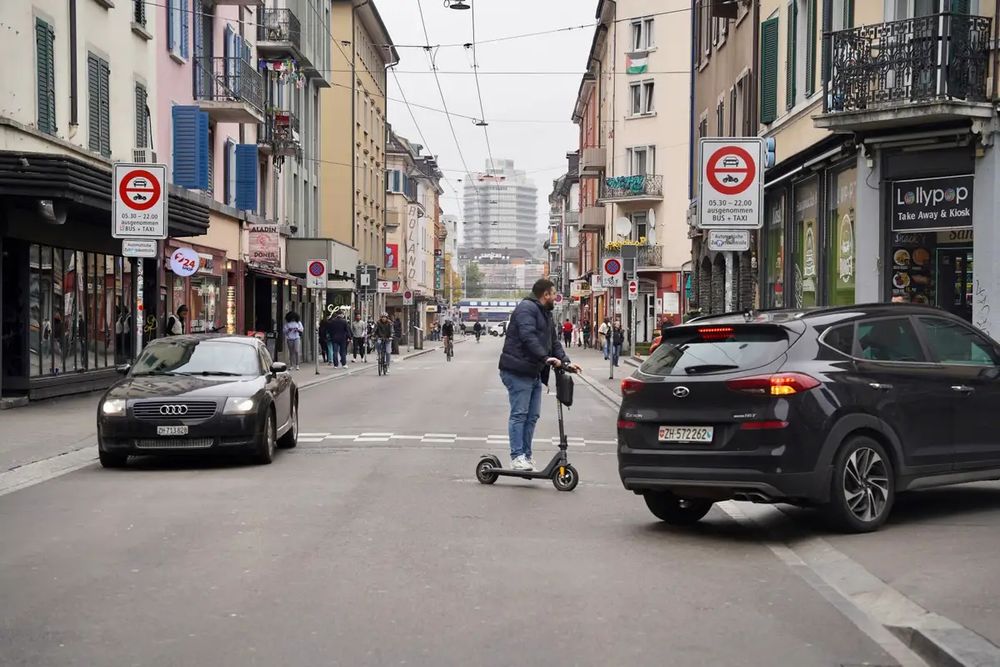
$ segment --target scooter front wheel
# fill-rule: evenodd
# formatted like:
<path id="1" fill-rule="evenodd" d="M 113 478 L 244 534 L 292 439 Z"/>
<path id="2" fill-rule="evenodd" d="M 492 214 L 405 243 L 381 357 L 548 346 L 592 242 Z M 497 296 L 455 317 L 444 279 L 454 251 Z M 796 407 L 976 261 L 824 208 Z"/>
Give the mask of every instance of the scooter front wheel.
<path id="1" fill-rule="evenodd" d="M 476 467 L 476 477 L 479 482 L 483 484 L 490 485 L 496 482 L 498 478 L 498 474 L 490 471 L 501 467 L 499 461 L 496 457 L 484 457 L 478 463 Z"/>
<path id="2" fill-rule="evenodd" d="M 568 492 L 574 490 L 579 482 L 579 475 L 576 469 L 572 465 L 568 464 L 556 469 L 553 475 L 552 480 L 554 486 L 557 490 Z"/>

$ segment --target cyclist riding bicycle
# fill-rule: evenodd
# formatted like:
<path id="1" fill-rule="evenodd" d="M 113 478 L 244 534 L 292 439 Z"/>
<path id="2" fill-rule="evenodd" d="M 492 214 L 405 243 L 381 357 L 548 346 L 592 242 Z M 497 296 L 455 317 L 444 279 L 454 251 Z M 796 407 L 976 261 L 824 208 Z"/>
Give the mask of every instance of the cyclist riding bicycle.
<path id="1" fill-rule="evenodd" d="M 446 320 L 442 326 L 442 338 L 444 341 L 444 346 L 447 351 L 449 347 L 454 345 L 454 323 L 450 320 Z M 453 347 L 452 348 L 452 355 L 453 353 Z"/>
<path id="2" fill-rule="evenodd" d="M 482 334 L 483 328 L 482 324 L 477 320 L 473 328 L 477 342 L 479 342 L 480 338 Z"/>
<path id="3" fill-rule="evenodd" d="M 387 313 L 382 313 L 379 320 L 375 326 L 373 334 L 378 352 L 380 355 L 384 354 L 385 364 L 388 369 L 391 356 L 389 353 L 393 335 L 393 327 L 391 322 Z"/>

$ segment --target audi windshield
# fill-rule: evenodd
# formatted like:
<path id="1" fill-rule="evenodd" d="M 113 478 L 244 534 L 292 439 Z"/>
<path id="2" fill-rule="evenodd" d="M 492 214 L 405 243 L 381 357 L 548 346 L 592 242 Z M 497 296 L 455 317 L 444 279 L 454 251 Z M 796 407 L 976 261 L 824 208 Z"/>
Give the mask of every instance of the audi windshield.
<path id="1" fill-rule="evenodd" d="M 143 352 L 132 369 L 131 376 L 179 375 L 257 376 L 261 374 L 261 362 L 258 354 L 253 346 L 238 342 L 214 340 L 173 340 L 168 338 L 152 342 Z"/>

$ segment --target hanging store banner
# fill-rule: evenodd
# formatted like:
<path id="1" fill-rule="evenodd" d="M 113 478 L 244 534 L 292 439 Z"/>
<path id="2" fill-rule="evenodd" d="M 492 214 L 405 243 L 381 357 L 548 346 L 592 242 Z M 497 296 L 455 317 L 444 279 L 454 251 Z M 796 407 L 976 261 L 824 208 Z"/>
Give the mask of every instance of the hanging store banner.
<path id="1" fill-rule="evenodd" d="M 970 175 L 898 181 L 894 181 L 891 188 L 892 206 L 891 230 L 899 232 L 911 232 L 934 231 L 943 229 L 968 228 L 973 226 L 973 185 L 974 177 Z"/>
<path id="2" fill-rule="evenodd" d="M 248 230 L 248 249 L 250 261 L 266 265 L 276 266 L 280 264 L 281 257 L 279 225 L 263 224 L 261 225 L 249 225 Z"/>

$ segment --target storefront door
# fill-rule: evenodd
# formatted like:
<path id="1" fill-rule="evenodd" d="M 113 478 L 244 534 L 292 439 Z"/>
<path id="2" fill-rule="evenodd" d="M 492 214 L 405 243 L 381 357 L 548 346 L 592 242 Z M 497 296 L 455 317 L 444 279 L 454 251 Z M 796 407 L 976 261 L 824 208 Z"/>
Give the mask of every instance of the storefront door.
<path id="1" fill-rule="evenodd" d="M 937 253 L 937 296 L 936 305 L 968 321 L 972 320 L 974 286 L 973 277 L 973 249 L 969 247 L 961 248 L 938 248 Z"/>

